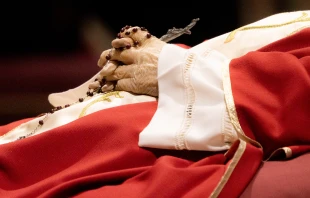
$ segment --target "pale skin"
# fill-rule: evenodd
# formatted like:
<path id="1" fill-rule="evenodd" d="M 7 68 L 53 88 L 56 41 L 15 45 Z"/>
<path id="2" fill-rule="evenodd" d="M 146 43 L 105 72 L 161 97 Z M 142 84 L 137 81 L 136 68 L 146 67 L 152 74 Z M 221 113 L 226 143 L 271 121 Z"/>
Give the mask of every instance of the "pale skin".
<path id="1" fill-rule="evenodd" d="M 112 49 L 103 51 L 98 61 L 98 66 L 102 68 L 97 78 L 98 80 L 89 85 L 89 89 L 97 89 L 100 85 L 99 81 L 105 78 L 105 83 L 102 87 L 103 92 L 114 90 L 126 91 L 138 94 L 144 94 L 154 96 L 158 96 L 158 89 L 157 72 L 158 58 L 161 51 L 166 42 L 164 42 L 154 36 L 152 36 L 146 31 L 138 27 L 129 27 L 119 34 L 119 38 L 115 39 L 111 42 Z"/>

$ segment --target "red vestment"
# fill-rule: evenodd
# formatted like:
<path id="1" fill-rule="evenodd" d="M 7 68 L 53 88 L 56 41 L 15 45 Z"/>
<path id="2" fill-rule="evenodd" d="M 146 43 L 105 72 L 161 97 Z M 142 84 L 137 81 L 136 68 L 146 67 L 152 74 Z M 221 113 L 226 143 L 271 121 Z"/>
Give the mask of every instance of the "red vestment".
<path id="1" fill-rule="evenodd" d="M 265 158 L 278 148 L 299 145 L 299 148 L 294 147 L 293 154 L 302 147 L 307 148 L 310 142 L 309 130 L 310 124 L 309 114 L 310 110 L 310 35 L 310 27 L 292 36 L 275 42 L 257 51 L 249 53 L 241 58 L 235 59 L 230 63 L 230 72 L 234 99 L 239 120 L 243 130 L 247 136 L 259 142 L 263 146 Z"/>
<path id="2" fill-rule="evenodd" d="M 259 168 L 263 159 L 267 157 L 275 150 L 282 147 L 291 147 L 293 155 L 307 152 L 310 144 L 310 137 L 307 133 L 310 127 L 308 116 L 310 109 L 309 99 L 310 95 L 310 28 L 271 44 L 256 52 L 252 52 L 233 60 L 230 64 L 230 76 L 233 96 L 238 117 L 241 126 L 246 136 L 260 143 L 261 148 L 243 140 L 235 142 L 228 152 L 179 151 L 143 148 L 138 146 L 138 135 L 150 121 L 157 107 L 157 102 L 150 102 L 128 105 L 107 109 L 88 115 L 68 124 L 38 135 L 14 142 L 0 145 L 0 197 L 122 197 L 168 197 L 239 197 Z M 5 133 L 26 120 L 0 127 L 0 135 Z"/>

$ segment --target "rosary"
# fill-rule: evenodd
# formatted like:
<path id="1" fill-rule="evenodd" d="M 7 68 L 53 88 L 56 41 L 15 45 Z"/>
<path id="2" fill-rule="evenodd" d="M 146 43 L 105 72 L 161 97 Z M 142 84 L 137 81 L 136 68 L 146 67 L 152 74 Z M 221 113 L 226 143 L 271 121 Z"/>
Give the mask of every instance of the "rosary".
<path id="1" fill-rule="evenodd" d="M 67 104 L 63 106 L 58 106 L 53 108 L 47 113 L 43 113 L 37 116 L 38 117 L 44 116 L 43 118 L 38 121 L 38 125 L 31 131 L 25 135 L 19 136 L 16 140 L 20 140 L 28 137 L 36 133 L 39 128 L 45 123 L 49 115 L 53 113 L 62 109 L 67 108 L 77 103 L 80 103 L 91 97 L 95 95 L 102 94 L 103 98 L 107 98 L 104 96 L 110 96 L 114 91 L 102 92 L 102 88 L 105 83 L 105 79 L 100 80 L 96 79 L 95 80 L 95 81 L 99 81 L 99 87 L 93 90 L 89 89 L 84 97 L 80 98 L 75 102 L 71 104 Z M 166 34 L 161 37 L 160 40 L 161 40 L 168 43 L 170 41 L 184 34 L 191 34 L 191 33 L 190 29 L 195 26 L 195 25 L 199 19 L 199 18 L 191 20 L 191 23 L 184 28 L 177 28 L 173 27 L 173 28 L 168 30 Z M 131 33 L 126 31 L 128 29 L 132 27 L 127 25 L 121 29 L 121 32 L 125 32 L 126 35 Z M 146 31 L 148 30 L 143 27 L 139 28 L 133 28 L 132 30 L 133 32 L 142 31 Z M 1 136 L 0 137 L 0 138 L 5 136 L 16 129 L 15 127 L 14 129 Z M 149 32 L 146 36 L 146 38 L 151 38 L 152 36 Z M 138 45 L 139 44 L 136 40 L 133 44 Z M 117 36 L 117 38 L 121 38 L 120 33 Z M 105 58 L 108 60 L 110 59 L 109 55 Z M 126 47 L 128 50 L 131 46 Z M 118 91 L 117 93 L 115 92 L 115 95 L 118 95 Z"/>

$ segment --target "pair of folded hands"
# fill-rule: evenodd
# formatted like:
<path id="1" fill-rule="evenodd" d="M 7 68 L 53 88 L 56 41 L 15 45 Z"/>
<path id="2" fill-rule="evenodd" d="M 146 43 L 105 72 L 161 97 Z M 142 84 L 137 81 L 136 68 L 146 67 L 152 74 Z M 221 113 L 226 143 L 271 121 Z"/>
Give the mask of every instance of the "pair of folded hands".
<path id="1" fill-rule="evenodd" d="M 158 96 L 157 67 L 159 54 L 166 42 L 165 42 L 150 34 L 145 28 L 125 26 L 118 34 L 116 39 L 111 42 L 112 48 L 107 50 L 103 51 L 98 61 L 98 66 L 102 68 L 102 69 L 94 82 L 89 85 L 89 89 L 94 90 L 100 88 L 102 92 L 107 92 L 113 90 L 127 91 L 138 94 L 144 94 L 154 96 Z"/>

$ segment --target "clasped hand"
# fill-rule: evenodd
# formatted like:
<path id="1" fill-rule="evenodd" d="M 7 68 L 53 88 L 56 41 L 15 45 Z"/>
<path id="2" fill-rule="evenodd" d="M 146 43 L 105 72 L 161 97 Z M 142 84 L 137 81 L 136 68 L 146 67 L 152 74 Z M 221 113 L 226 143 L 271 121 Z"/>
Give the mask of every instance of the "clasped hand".
<path id="1" fill-rule="evenodd" d="M 158 96 L 157 68 L 159 55 L 162 48 L 166 43 L 157 38 L 149 33 L 145 28 L 125 26 L 117 36 L 118 37 L 111 42 L 112 48 L 103 52 L 98 61 L 98 66 L 102 68 L 102 69 L 97 77 L 97 80 L 89 85 L 89 89 L 95 89 L 101 87 L 103 93 L 104 92 L 115 90 L 126 91 L 138 94 L 144 94 L 152 96 Z"/>

